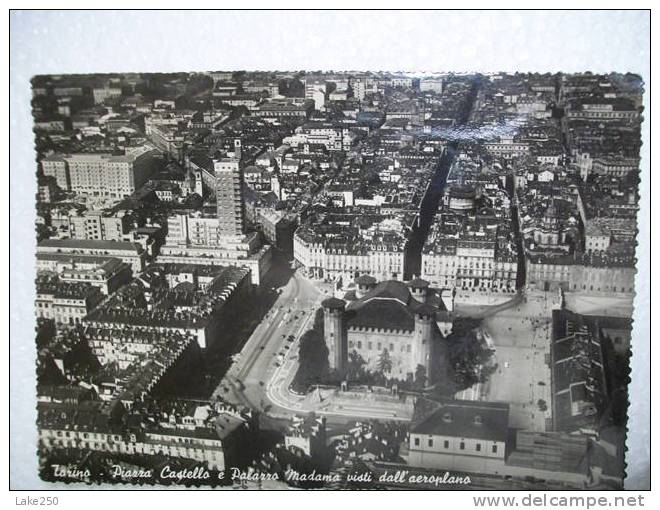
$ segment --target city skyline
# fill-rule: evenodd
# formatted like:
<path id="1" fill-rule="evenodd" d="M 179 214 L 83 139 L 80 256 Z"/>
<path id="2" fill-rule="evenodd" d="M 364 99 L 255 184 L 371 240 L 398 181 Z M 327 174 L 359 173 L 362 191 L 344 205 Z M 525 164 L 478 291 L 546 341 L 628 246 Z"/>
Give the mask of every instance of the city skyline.
<path id="1" fill-rule="evenodd" d="M 179 483 L 208 473 L 202 483 L 347 488 L 414 488 L 409 477 L 389 479 L 384 465 L 422 478 L 421 488 L 468 485 L 477 488 L 619 488 L 623 482 L 635 265 L 643 85 L 639 76 L 629 74 L 433 74 L 215 71 L 196 73 L 37 76 L 32 82 L 37 158 L 37 312 L 39 449 L 44 480 L 74 479 L 87 468 L 86 481 L 111 481 L 134 471 L 149 471 L 148 480 L 167 484 L 162 465 L 181 474 Z M 52 469 L 64 463 L 78 469 Z"/>

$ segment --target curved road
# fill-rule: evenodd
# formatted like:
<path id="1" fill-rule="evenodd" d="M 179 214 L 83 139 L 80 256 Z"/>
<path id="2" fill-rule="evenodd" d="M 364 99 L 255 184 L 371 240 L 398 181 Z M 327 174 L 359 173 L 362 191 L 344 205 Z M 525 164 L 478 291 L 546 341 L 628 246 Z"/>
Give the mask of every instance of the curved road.
<path id="1" fill-rule="evenodd" d="M 280 294 L 271 309 L 261 321 L 243 347 L 225 376 L 213 394 L 257 409 L 262 409 L 268 405 L 268 388 L 272 386 L 272 380 L 285 362 L 289 368 L 293 364 L 297 365 L 297 340 L 311 324 L 315 311 L 324 296 L 308 281 L 295 273 L 280 290 Z M 290 414 L 290 410 L 285 407 L 281 411 Z M 292 343 L 288 340 L 291 335 L 296 339 Z M 271 402 L 277 406 L 277 397 Z M 296 374 L 294 370 L 288 371 Z"/>

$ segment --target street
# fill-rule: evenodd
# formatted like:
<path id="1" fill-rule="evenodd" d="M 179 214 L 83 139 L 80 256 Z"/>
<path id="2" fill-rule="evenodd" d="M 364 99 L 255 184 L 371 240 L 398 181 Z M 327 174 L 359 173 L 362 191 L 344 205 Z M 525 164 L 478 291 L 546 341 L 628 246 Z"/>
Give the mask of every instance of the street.
<path id="1" fill-rule="evenodd" d="M 510 423 L 512 427 L 537 431 L 545 431 L 547 422 L 551 417 L 551 374 L 545 358 L 550 354 L 551 317 L 554 294 L 520 294 L 507 304 L 494 307 L 482 307 L 478 310 L 471 310 L 470 316 L 483 318 L 482 328 L 495 352 L 495 362 L 499 366 L 484 384 L 477 384 L 457 394 L 457 398 L 475 400 L 506 402 L 510 403 Z M 544 400 L 548 407 L 545 411 L 540 410 L 538 404 L 539 400 Z"/>
<path id="2" fill-rule="evenodd" d="M 282 260 L 272 270 L 286 283 L 279 288 L 277 299 L 246 342 L 214 394 L 228 400 L 265 411 L 274 418 L 286 419 L 293 414 L 314 412 L 340 421 L 361 418 L 393 420 L 410 419 L 404 408 L 398 409 L 387 403 L 364 399 L 354 403 L 335 391 L 325 390 L 299 395 L 289 389 L 298 368 L 298 342 L 302 335 L 313 326 L 314 314 L 328 293 L 320 291 L 318 284 L 289 269 Z M 550 352 L 551 312 L 556 297 L 554 294 L 521 292 L 507 302 L 494 306 L 480 306 L 460 305 L 456 310 L 459 314 L 483 319 L 482 327 L 491 347 L 495 350 L 497 369 L 486 382 L 477 384 L 457 394 L 458 399 L 509 402 L 511 407 L 511 426 L 518 428 L 544 432 L 551 417 L 551 378 L 547 360 Z M 545 401 L 547 408 L 539 408 L 539 401 Z"/>
<path id="3" fill-rule="evenodd" d="M 277 397 L 268 398 L 268 393 L 274 394 L 272 380 L 285 365 L 289 370 L 286 371 L 287 387 L 297 368 L 297 341 L 311 323 L 322 298 L 322 294 L 308 281 L 294 272 L 290 277 L 286 274 L 291 270 L 281 261 L 270 270 L 288 281 L 279 290 L 279 295 L 270 309 L 249 338 L 238 355 L 234 357 L 234 362 L 215 391 L 213 395 L 257 409 L 263 409 L 270 405 L 277 405 Z M 290 342 L 290 335 L 296 340 Z M 287 410 L 282 407 L 281 412 Z"/>
<path id="4" fill-rule="evenodd" d="M 296 395 L 289 388 L 298 368 L 298 351 L 300 338 L 308 330 L 312 328 L 315 314 L 326 294 L 320 291 L 315 283 L 295 272 L 288 277 L 289 270 L 280 263 L 272 268 L 287 280 L 276 300 L 244 345 L 213 394 L 226 400 L 265 411 L 273 418 L 287 418 L 294 414 L 312 412 L 334 418 L 338 423 L 358 419 L 410 420 L 410 413 L 402 406 L 395 406 L 374 400 L 349 401 L 327 390 L 323 390 L 324 398 L 319 398 L 319 392 L 311 392 L 306 395 Z"/>

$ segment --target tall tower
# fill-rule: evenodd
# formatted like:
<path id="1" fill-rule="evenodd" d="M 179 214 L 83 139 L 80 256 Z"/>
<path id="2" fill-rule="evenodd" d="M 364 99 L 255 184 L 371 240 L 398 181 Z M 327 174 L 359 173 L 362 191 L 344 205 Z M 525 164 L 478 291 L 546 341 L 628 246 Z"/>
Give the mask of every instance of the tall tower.
<path id="1" fill-rule="evenodd" d="M 346 302 L 337 298 L 331 297 L 322 302 L 324 318 L 324 338 L 329 351 L 329 365 L 331 369 L 343 370 L 347 362 L 347 337 L 344 316 Z"/>
<path id="2" fill-rule="evenodd" d="M 245 215 L 243 190 L 244 184 L 241 160 L 241 142 L 238 138 L 235 142 L 234 158 L 225 158 L 214 161 L 214 167 L 216 179 L 216 192 L 218 225 L 220 236 L 242 236 L 245 232 Z"/>
<path id="3" fill-rule="evenodd" d="M 412 358 L 413 364 L 413 373 L 416 372 L 418 365 L 424 366 L 426 373 L 427 385 L 434 379 L 432 358 L 433 359 L 435 315 L 435 307 L 424 303 L 415 310 L 415 329 L 413 341 L 413 354 Z"/>
<path id="4" fill-rule="evenodd" d="M 195 170 L 194 175 L 195 189 L 195 193 L 196 193 L 201 197 L 203 197 L 203 183 L 202 174 L 200 170 Z"/>
<path id="5" fill-rule="evenodd" d="M 240 161 L 242 157 L 242 145 L 241 140 L 238 138 L 234 140 L 234 158 Z"/>

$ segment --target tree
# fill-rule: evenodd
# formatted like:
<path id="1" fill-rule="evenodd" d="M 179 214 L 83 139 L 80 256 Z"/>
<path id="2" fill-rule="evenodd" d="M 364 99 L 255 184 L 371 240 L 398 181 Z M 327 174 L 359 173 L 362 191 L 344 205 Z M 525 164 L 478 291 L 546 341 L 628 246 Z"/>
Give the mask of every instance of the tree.
<path id="1" fill-rule="evenodd" d="M 494 351 L 476 334 L 479 326 L 479 321 L 472 319 L 459 319 L 454 324 L 452 334 L 448 336 L 450 366 L 452 370 L 453 381 L 457 391 L 470 387 L 478 382 L 483 382 L 493 372 L 492 359 Z"/>
<path id="2" fill-rule="evenodd" d="M 366 361 L 364 359 L 357 351 L 354 350 L 350 353 L 349 353 L 347 366 L 346 371 L 346 379 L 350 381 L 356 381 L 361 379 L 365 374 L 364 366 L 366 365 Z"/>
<path id="3" fill-rule="evenodd" d="M 329 352 L 322 335 L 318 330 L 313 329 L 308 331 L 302 336 L 299 346 L 299 368 L 295 378 L 294 385 L 300 390 L 304 391 L 311 383 L 316 382 L 321 378 L 326 375 L 329 369 L 328 356 Z"/>
<path id="4" fill-rule="evenodd" d="M 56 328 L 54 320 L 49 319 L 37 318 L 37 330 L 36 339 L 37 347 L 42 348 L 46 346 L 52 342 L 55 337 L 56 333 Z"/>
<path id="5" fill-rule="evenodd" d="M 381 354 L 378 360 L 378 371 L 382 374 L 389 374 L 392 369 L 392 361 L 388 350 L 384 349 Z"/>
<path id="6" fill-rule="evenodd" d="M 424 389 L 426 385 L 427 378 L 426 369 L 423 365 L 419 364 L 416 369 L 414 376 L 414 385 L 415 389 L 420 390 Z"/>

